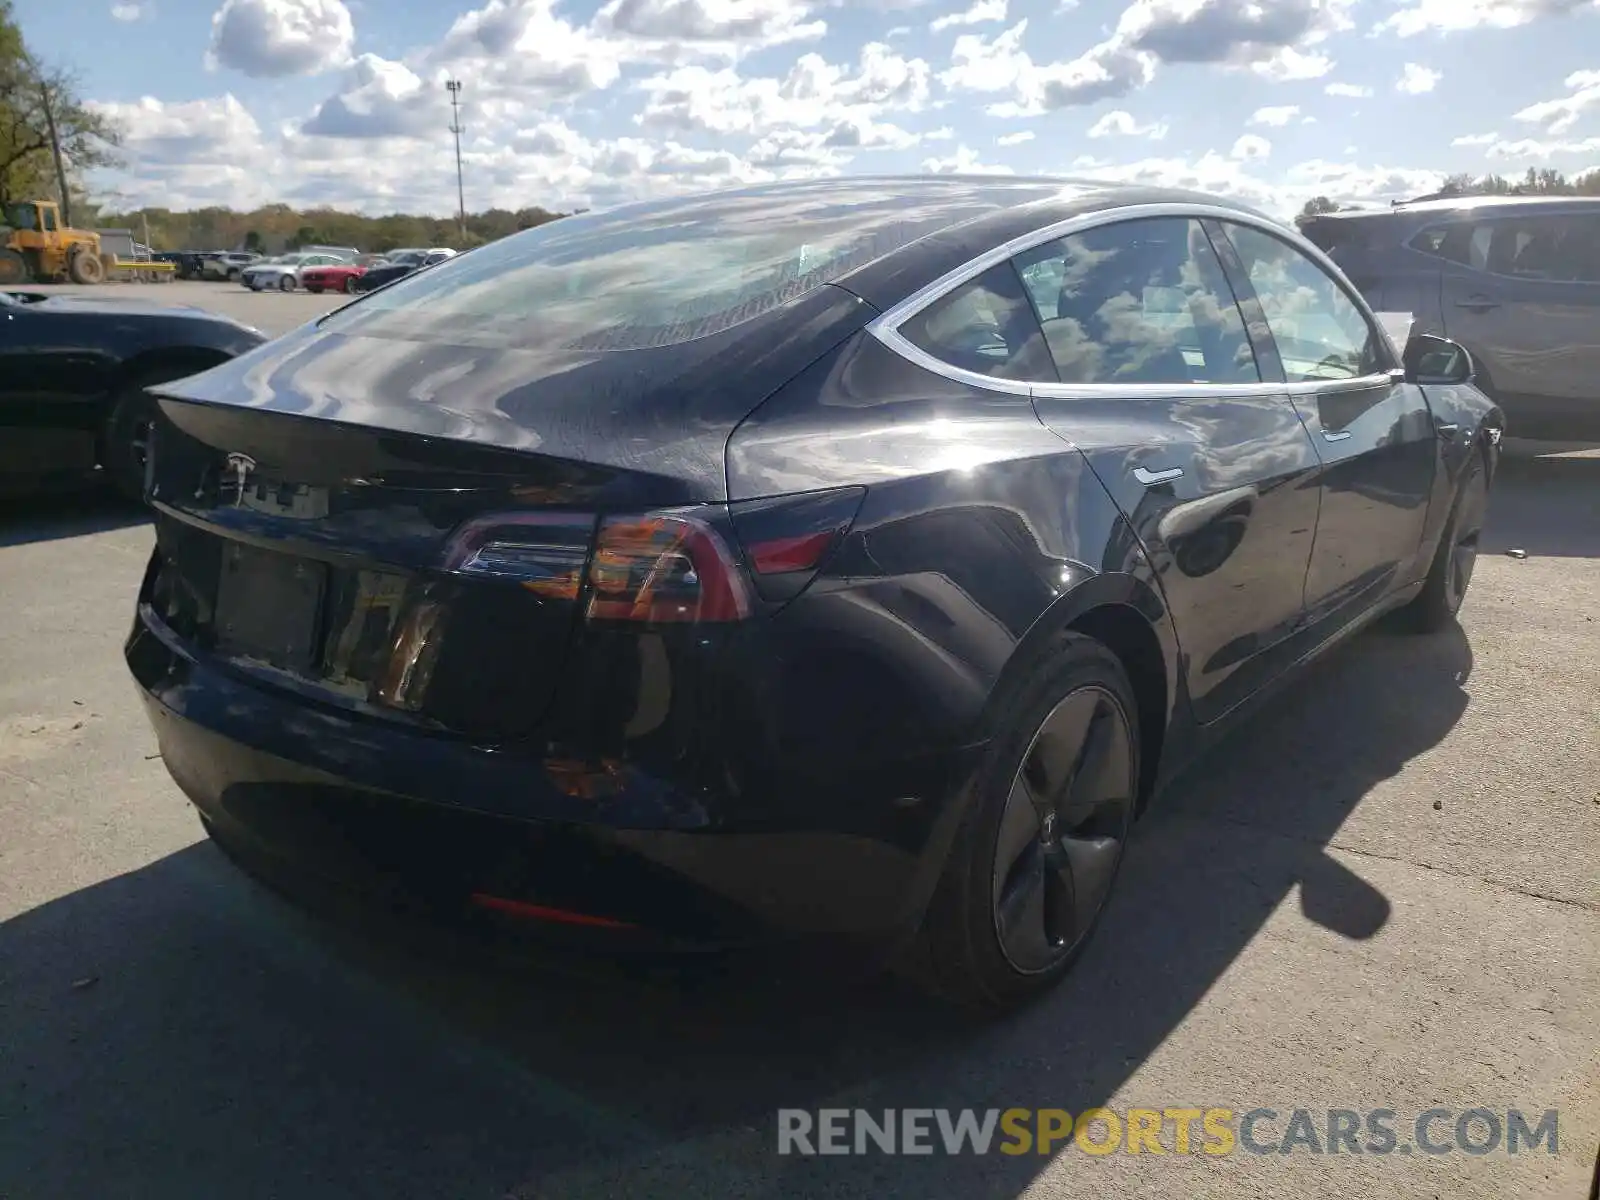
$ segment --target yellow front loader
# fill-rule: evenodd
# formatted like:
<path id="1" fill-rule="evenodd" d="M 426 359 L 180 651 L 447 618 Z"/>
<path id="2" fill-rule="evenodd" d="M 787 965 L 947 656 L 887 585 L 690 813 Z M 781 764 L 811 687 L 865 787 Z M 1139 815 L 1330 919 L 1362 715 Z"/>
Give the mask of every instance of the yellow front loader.
<path id="1" fill-rule="evenodd" d="M 10 205 L 5 209 L 0 227 L 0 287 L 70 278 L 74 282 L 82 284 L 101 283 L 106 277 L 106 267 L 101 255 L 100 237 L 95 233 L 62 226 L 58 204 L 50 201 L 31 201 Z"/>

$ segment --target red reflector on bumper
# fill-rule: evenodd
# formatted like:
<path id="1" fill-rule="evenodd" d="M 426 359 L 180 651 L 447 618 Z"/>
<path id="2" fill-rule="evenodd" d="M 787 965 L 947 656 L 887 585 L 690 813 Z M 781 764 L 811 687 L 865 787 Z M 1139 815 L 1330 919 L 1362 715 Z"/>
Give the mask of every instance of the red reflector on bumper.
<path id="1" fill-rule="evenodd" d="M 484 893 L 472 893 L 471 901 L 480 907 L 518 917 L 581 926 L 625 929 L 636 927 L 628 922 L 500 897 Z"/>

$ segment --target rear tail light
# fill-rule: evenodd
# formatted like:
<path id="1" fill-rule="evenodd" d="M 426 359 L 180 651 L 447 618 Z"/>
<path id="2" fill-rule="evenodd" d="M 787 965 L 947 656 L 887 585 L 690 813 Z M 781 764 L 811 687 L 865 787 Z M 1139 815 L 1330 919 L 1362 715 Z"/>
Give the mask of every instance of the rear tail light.
<path id="1" fill-rule="evenodd" d="M 805 588 L 853 524 L 867 489 L 857 487 L 735 503 L 732 507 L 732 523 L 752 572 L 756 589 L 764 600 L 780 601 L 792 598 Z"/>
<path id="2" fill-rule="evenodd" d="M 866 489 L 849 488 L 771 499 L 598 518 L 588 514 L 540 513 L 494 515 L 474 520 L 457 532 L 446 555 L 445 570 L 458 574 L 511 581 L 542 598 L 582 603 L 587 619 L 651 624 L 716 623 L 743 620 L 752 614 L 755 596 L 773 603 L 793 598 L 809 583 L 852 524 Z"/>
<path id="3" fill-rule="evenodd" d="M 735 621 L 751 615 L 747 586 L 724 542 L 708 523 L 685 512 L 642 516 L 606 518 L 600 527 L 589 573 L 590 592 L 586 614 L 592 619 L 662 623 Z"/>
<path id="4" fill-rule="evenodd" d="M 550 599 L 575 601 L 580 593 L 596 520 L 593 515 L 564 513 L 517 513 L 493 515 L 476 519 L 458 530 L 446 555 L 445 569 L 452 572 L 514 581 L 533 594 Z"/>

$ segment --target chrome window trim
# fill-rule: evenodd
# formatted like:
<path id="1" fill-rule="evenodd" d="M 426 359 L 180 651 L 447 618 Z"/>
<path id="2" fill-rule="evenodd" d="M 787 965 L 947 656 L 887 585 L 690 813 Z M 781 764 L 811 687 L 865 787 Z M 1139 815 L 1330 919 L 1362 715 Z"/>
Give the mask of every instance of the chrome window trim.
<path id="1" fill-rule="evenodd" d="M 1320 266 L 1350 295 L 1336 266 L 1299 233 L 1267 217 L 1228 207 L 1171 201 L 1107 209 L 1067 218 L 1011 239 L 958 266 L 883 312 L 865 327 L 868 333 L 897 355 L 934 374 L 970 386 L 1009 395 L 1061 399 L 1116 398 L 1243 398 L 1264 396 L 1303 395 L 1364 389 L 1394 383 L 1388 370 L 1347 380 L 1232 384 L 1189 383 L 1143 384 L 1032 382 L 1000 378 L 953 366 L 914 345 L 899 330 L 901 325 L 950 292 L 1027 250 L 1086 230 L 1138 219 L 1173 218 L 1238 222 L 1285 241 Z M 1350 297 L 1373 329 L 1379 328 L 1369 308 L 1358 295 Z"/>

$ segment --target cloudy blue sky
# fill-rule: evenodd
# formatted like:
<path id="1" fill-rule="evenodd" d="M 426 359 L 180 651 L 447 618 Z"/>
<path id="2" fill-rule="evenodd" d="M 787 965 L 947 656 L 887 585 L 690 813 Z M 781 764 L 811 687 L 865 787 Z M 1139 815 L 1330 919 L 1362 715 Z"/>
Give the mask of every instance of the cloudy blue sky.
<path id="1" fill-rule="evenodd" d="M 251 206 L 272 199 L 383 211 L 453 212 L 455 186 L 446 77 L 463 79 L 467 205 L 558 208 L 798 174 L 972 170 L 1118 175 L 1225 192 L 1285 213 L 1315 194 L 1375 202 L 1428 190 L 1444 172 L 1600 167 L 1600 0 L 564 0 L 140 0 L 17 0 L 17 17 L 41 56 L 78 69 L 85 93 L 121 118 L 128 132 L 127 167 L 98 181 L 104 194 L 126 204 Z"/>

